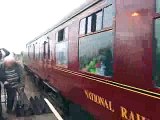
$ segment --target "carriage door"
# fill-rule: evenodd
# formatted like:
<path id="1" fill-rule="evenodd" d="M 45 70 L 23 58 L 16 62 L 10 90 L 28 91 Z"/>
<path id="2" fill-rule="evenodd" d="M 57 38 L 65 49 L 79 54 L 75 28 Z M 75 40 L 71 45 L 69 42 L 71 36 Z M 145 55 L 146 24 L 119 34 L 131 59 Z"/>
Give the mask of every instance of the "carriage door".
<path id="1" fill-rule="evenodd" d="M 43 60 L 44 58 L 43 62 L 44 60 L 44 67 L 45 73 L 49 72 L 50 62 L 51 64 L 50 57 L 50 47 L 49 40 L 50 42 L 49 38 L 48 36 L 44 42 L 43 55 Z"/>

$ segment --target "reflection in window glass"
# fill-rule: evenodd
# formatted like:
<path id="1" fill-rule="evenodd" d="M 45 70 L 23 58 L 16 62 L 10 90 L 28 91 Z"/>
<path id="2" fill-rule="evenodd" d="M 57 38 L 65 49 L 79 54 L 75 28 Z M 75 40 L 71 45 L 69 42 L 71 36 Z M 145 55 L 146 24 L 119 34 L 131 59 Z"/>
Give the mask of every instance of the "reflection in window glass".
<path id="1" fill-rule="evenodd" d="M 156 78 L 155 76 L 156 84 L 159 88 L 160 86 L 160 19 L 156 19 L 155 22 L 155 33 L 156 47 L 156 67 L 155 65 L 156 69 Z"/>
<path id="2" fill-rule="evenodd" d="M 80 35 L 85 34 L 86 28 L 86 18 L 85 18 L 81 20 L 80 25 L 80 29 L 79 33 Z"/>
<path id="3" fill-rule="evenodd" d="M 113 25 L 113 21 L 114 13 L 113 5 L 110 6 L 105 8 L 104 9 L 103 22 L 103 28 L 107 27 L 111 27 Z"/>
<path id="4" fill-rule="evenodd" d="M 102 10 L 100 13 L 99 11 L 96 15 L 96 31 L 101 30 L 102 26 Z"/>
<path id="5" fill-rule="evenodd" d="M 56 64 L 64 67 L 67 67 L 68 63 L 68 41 L 64 41 L 66 42 L 63 42 L 56 44 Z"/>
<path id="6" fill-rule="evenodd" d="M 92 16 L 89 16 L 87 20 L 87 33 L 90 33 L 91 31 L 91 26 L 92 20 Z"/>
<path id="7" fill-rule="evenodd" d="M 156 0 L 156 12 L 159 13 L 160 11 L 160 0 Z"/>
<path id="8" fill-rule="evenodd" d="M 79 53 L 80 69 L 83 71 L 104 76 L 112 76 L 113 72 L 112 64 L 113 60 L 112 58 L 113 50 L 112 41 L 113 43 L 113 35 L 112 31 L 106 31 L 108 32 L 104 32 L 92 35 L 93 36 L 88 36 L 81 38 L 80 37 L 79 44 Z"/>

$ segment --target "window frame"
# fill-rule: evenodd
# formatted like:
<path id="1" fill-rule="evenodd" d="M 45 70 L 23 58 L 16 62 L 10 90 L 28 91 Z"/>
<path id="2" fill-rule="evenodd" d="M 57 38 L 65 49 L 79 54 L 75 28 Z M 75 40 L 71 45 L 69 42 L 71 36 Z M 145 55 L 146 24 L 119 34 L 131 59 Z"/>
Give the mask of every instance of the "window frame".
<path id="1" fill-rule="evenodd" d="M 112 3 L 110 3 L 102 8 L 101 8 L 95 12 L 91 14 L 89 14 L 89 15 L 84 17 L 79 20 L 79 31 L 78 34 L 79 32 L 78 36 L 81 37 L 82 37 L 94 34 L 105 31 L 112 30 L 114 27 L 114 23 L 115 25 L 114 20 L 116 15 L 116 11 L 115 4 L 114 2 Z M 93 32 L 87 33 L 88 29 L 88 17 L 92 16 L 92 15 L 97 13 L 101 11 L 102 13 L 101 30 L 100 28 L 100 30 L 96 30 Z M 113 22 L 112 26 L 108 27 L 104 27 L 103 23 L 104 19 L 103 20 L 104 16 L 104 9 L 108 7 L 109 7 L 112 6 L 115 10 L 114 9 L 115 15 L 114 17 L 113 15 Z M 84 20 L 82 19 L 86 19 L 85 32 L 84 34 L 80 34 L 80 28 L 81 30 L 80 26 L 81 20 Z"/>
<path id="2" fill-rule="evenodd" d="M 61 42 L 66 41 L 69 39 L 69 32 L 67 34 L 67 38 L 66 36 L 66 29 L 68 29 L 67 31 L 69 31 L 69 30 L 68 26 L 66 27 L 65 27 L 59 30 L 55 33 L 56 40 L 56 44 Z M 63 31 L 63 40 L 59 41 L 58 39 L 59 39 L 58 35 L 59 37 L 59 33 L 62 29 Z"/>
<path id="3" fill-rule="evenodd" d="M 104 75 L 105 76 L 99 75 L 99 74 L 93 74 L 94 73 L 88 72 L 88 71 L 84 71 L 82 69 L 80 69 L 80 46 L 78 47 L 78 60 L 79 62 L 78 62 L 78 70 L 83 73 L 88 74 L 88 75 L 97 76 L 98 77 L 112 78 L 114 76 L 114 62 L 112 63 L 112 69 L 113 71 L 112 71 L 113 72 L 112 75 L 108 75 L 106 76 Z M 112 59 L 114 61 L 114 41 L 115 41 L 115 31 L 112 29 L 106 30 L 105 32 L 111 32 L 112 31 L 112 34 L 113 34 L 113 39 L 112 39 Z M 82 37 L 79 37 L 78 43 L 80 45 L 80 42 L 81 41 L 80 38 L 82 38 Z M 95 34 L 102 33 L 102 32 L 99 32 Z M 83 40 L 82 40 L 83 41 Z"/>
<path id="4" fill-rule="evenodd" d="M 103 26 L 102 28 L 103 22 L 103 9 L 99 9 L 101 10 L 98 10 L 95 12 L 91 14 L 80 20 L 80 21 L 86 18 L 85 32 L 85 34 L 84 35 L 93 33 L 103 30 Z M 101 19 L 102 17 L 101 25 L 101 29 L 99 30 L 96 29 L 97 23 L 97 13 L 99 13 L 102 12 L 102 14 Z M 89 33 L 88 31 L 88 18 L 91 17 L 91 29 Z M 80 29 L 80 26 L 79 27 Z M 80 34 L 79 33 L 79 35 L 80 35 Z"/>

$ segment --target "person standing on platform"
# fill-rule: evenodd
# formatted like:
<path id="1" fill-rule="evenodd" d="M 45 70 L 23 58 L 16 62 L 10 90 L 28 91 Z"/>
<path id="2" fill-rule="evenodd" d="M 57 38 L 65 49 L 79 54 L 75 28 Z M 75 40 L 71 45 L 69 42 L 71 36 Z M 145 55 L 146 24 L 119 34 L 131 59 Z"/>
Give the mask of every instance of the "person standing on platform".
<path id="1" fill-rule="evenodd" d="M 17 87 L 19 89 L 24 89 L 24 71 L 22 67 L 19 63 L 16 62 L 14 57 L 8 56 L 10 57 L 6 57 L 4 60 L 4 64 L 3 62 L 2 66 L 5 72 L 6 77 L 6 81 L 4 81 L 4 85 L 7 91 L 7 111 L 8 113 L 12 112 L 13 105 L 14 103 L 14 99 L 16 95 L 16 91 Z"/>
<path id="2" fill-rule="evenodd" d="M 1 66 L 5 57 L 11 54 L 10 53 L 10 52 L 4 48 L 0 48 L 0 82 L 4 82 L 5 80 L 5 72 L 4 72 L 2 68 L 1 70 Z M 0 119 L 3 119 L 2 115 L 2 111 L 1 98 L 1 83 L 0 86 Z"/>

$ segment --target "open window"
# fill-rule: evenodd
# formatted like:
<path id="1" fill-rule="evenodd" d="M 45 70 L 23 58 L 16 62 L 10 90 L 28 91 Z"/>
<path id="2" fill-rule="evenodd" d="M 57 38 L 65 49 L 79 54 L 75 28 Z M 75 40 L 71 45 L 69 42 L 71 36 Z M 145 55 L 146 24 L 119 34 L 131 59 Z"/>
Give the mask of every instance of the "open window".
<path id="1" fill-rule="evenodd" d="M 36 41 L 35 46 L 35 60 L 38 60 L 38 45 Z"/>
<path id="2" fill-rule="evenodd" d="M 48 59 L 48 42 L 44 41 L 44 46 L 43 50 L 44 48 L 43 53 L 43 57 L 44 59 Z"/>
<path id="3" fill-rule="evenodd" d="M 68 27 L 67 27 L 63 29 L 59 31 L 58 31 L 56 36 L 59 38 L 57 38 L 56 49 L 56 64 L 57 66 L 66 67 L 68 66 Z"/>
<path id="4" fill-rule="evenodd" d="M 51 57 L 50 51 L 51 53 L 50 48 L 50 39 L 51 38 L 47 37 L 48 43 L 48 49 L 46 50 L 48 54 L 47 55 L 48 59 L 52 58 Z"/>
<path id="5" fill-rule="evenodd" d="M 58 34 L 58 42 L 60 42 L 64 40 L 64 29 L 63 29 L 59 31 Z"/>

